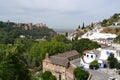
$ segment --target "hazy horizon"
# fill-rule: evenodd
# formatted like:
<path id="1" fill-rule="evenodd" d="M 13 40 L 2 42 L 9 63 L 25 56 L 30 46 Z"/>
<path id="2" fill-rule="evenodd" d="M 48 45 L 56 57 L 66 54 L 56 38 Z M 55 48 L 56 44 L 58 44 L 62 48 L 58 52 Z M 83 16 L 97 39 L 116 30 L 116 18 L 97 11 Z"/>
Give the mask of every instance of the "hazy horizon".
<path id="1" fill-rule="evenodd" d="M 31 23 L 44 23 L 49 27 L 55 29 L 71 30 L 73 29 L 75 30 L 78 26 L 79 25 L 83 26 L 82 25 L 83 21 L 85 24 L 86 25 L 91 24 L 91 22 L 97 22 L 101 21 L 106 18 L 108 18 L 114 14 L 115 13 L 119 13 L 120 11 L 119 6 L 120 8 L 119 2 L 120 4 L 120 1 L 118 0 L 115 1 L 111 0 L 51 0 L 53 1 L 49 0 L 0 0 L 0 5 L 1 9 L 0 14 L 0 21 L 5 21 L 10 20 L 11 22 L 15 22 L 22 23 L 20 22 Z"/>

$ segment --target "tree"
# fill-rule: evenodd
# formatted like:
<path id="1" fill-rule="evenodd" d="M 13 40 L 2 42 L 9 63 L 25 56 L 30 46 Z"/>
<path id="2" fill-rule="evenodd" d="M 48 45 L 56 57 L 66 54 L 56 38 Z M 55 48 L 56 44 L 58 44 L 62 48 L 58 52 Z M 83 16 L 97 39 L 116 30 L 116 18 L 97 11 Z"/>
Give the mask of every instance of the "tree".
<path id="1" fill-rule="evenodd" d="M 42 80 L 57 80 L 55 76 L 54 77 L 50 71 L 45 71 L 44 74 L 43 72 L 41 76 Z"/>
<path id="2" fill-rule="evenodd" d="M 110 68 L 115 68 L 118 62 L 116 58 L 115 59 L 114 54 L 111 53 L 108 58 L 108 60 L 107 58 Z"/>
<path id="3" fill-rule="evenodd" d="M 92 21 L 91 25 L 92 29 L 94 27 L 93 23 Z"/>
<path id="4" fill-rule="evenodd" d="M 70 39 L 69 41 L 64 35 L 58 35 L 53 37 L 52 37 L 51 41 L 56 41 L 66 43 L 70 43 Z"/>
<path id="5" fill-rule="evenodd" d="M 76 80 L 87 80 L 88 76 L 89 78 L 89 73 L 81 68 L 79 67 L 78 67 L 74 69 L 74 73 Z"/>
<path id="6" fill-rule="evenodd" d="M 80 29 L 81 28 L 79 24 L 78 29 Z"/>
<path id="7" fill-rule="evenodd" d="M 95 60 L 91 62 L 90 65 L 90 69 L 95 69 L 93 68 L 98 69 L 99 68 L 99 64 L 97 60 Z"/>
<path id="8" fill-rule="evenodd" d="M 81 40 L 74 41 L 73 44 L 73 49 L 77 50 L 79 53 L 83 53 L 84 50 L 91 50 L 95 48 L 99 48 L 101 46 L 96 42 L 94 42 L 88 39 L 79 39 Z"/>
<path id="9" fill-rule="evenodd" d="M 0 63 L 2 61 L 5 55 L 5 53 L 6 45 L 4 44 L 0 44 Z"/>
<path id="10" fill-rule="evenodd" d="M 115 38 L 114 42 L 119 43 L 120 43 L 120 35 L 119 35 Z"/>
<path id="11" fill-rule="evenodd" d="M 23 58 L 20 54 L 19 52 L 18 54 L 17 47 L 18 46 L 8 45 L 7 46 L 5 55 L 0 64 L 0 78 L 3 80 L 31 80 L 31 77 L 29 76 L 31 76 L 26 64 L 24 63 Z"/>
<path id="12" fill-rule="evenodd" d="M 57 78 L 55 76 L 51 75 L 49 80 L 57 80 Z"/>
<path id="13" fill-rule="evenodd" d="M 83 21 L 82 29 L 86 28 L 85 27 L 84 23 Z"/>
<path id="14" fill-rule="evenodd" d="M 116 65 L 116 67 L 119 71 L 120 67 L 120 65 L 119 61 Z"/>
<path id="15" fill-rule="evenodd" d="M 70 44 L 66 44 L 61 41 L 57 42 L 59 41 L 53 40 L 51 41 L 47 42 L 49 41 L 44 41 L 39 43 L 35 43 L 30 50 L 30 51 L 29 55 L 28 55 L 30 59 L 35 60 L 35 62 L 38 64 L 34 66 L 38 66 L 42 64 L 42 60 L 44 59 L 46 53 L 49 53 L 50 56 L 53 55 L 64 52 L 69 51 L 71 50 L 72 46 L 72 44 L 68 43 Z"/>
<path id="16" fill-rule="evenodd" d="M 104 19 L 101 23 L 102 26 L 104 27 L 108 26 L 107 25 L 108 20 L 106 19 Z"/>

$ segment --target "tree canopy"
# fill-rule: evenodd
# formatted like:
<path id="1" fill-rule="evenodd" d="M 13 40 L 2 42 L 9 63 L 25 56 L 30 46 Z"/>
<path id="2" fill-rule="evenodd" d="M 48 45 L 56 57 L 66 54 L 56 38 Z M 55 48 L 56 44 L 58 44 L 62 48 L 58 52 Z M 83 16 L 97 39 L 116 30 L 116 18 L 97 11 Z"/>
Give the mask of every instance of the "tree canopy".
<path id="1" fill-rule="evenodd" d="M 91 50 L 95 48 L 99 48 L 101 46 L 96 42 L 94 42 L 88 39 L 82 39 L 78 40 L 74 42 L 73 43 L 73 49 L 77 50 L 79 53 L 83 53 L 84 50 Z"/>
<path id="2" fill-rule="evenodd" d="M 118 21 L 120 19 L 119 15 L 120 17 L 120 13 L 116 13 L 108 19 L 104 19 L 101 23 L 102 26 L 105 27 L 112 25 L 113 23 Z"/>
<path id="3" fill-rule="evenodd" d="M 90 65 L 90 69 L 95 69 L 93 68 L 98 69 L 99 68 L 99 64 L 97 60 L 95 60 L 91 62 Z"/>
<path id="4" fill-rule="evenodd" d="M 116 67 L 119 71 L 120 67 L 120 63 L 119 61 L 116 65 Z"/>
<path id="5" fill-rule="evenodd" d="M 119 43 L 120 43 L 120 35 L 119 35 L 115 38 L 114 42 Z"/>
<path id="6" fill-rule="evenodd" d="M 76 80 L 87 80 L 88 76 L 89 78 L 89 73 L 81 68 L 79 67 L 78 67 L 74 69 L 74 73 Z"/>
<path id="7" fill-rule="evenodd" d="M 36 43 L 31 47 L 29 55 L 29 58 L 35 61 L 35 63 L 39 64 L 37 65 L 41 64 L 40 61 L 41 63 L 44 58 L 46 53 L 49 53 L 49 55 L 53 55 L 67 51 L 70 51 L 72 48 L 72 44 L 66 44 L 62 42 L 59 42 L 55 40 L 51 40 L 53 41 L 45 41 L 38 43 Z"/>
<path id="8" fill-rule="evenodd" d="M 109 66 L 111 68 L 116 68 L 116 66 L 118 62 L 116 58 L 113 56 L 115 55 L 111 53 L 108 58 Z"/>
<path id="9" fill-rule="evenodd" d="M 42 77 L 41 75 L 42 80 L 57 80 L 57 78 L 53 75 L 52 74 L 50 71 L 44 71 L 46 72 L 42 73 Z"/>
<path id="10" fill-rule="evenodd" d="M 7 47 L 4 54 L 5 54 L 4 57 L 3 57 L 1 62 L 0 63 L 0 79 L 5 80 L 31 80 L 31 76 L 26 64 L 25 63 L 23 57 L 22 58 L 21 53 L 19 53 L 17 46 L 13 45 L 7 45 Z"/>

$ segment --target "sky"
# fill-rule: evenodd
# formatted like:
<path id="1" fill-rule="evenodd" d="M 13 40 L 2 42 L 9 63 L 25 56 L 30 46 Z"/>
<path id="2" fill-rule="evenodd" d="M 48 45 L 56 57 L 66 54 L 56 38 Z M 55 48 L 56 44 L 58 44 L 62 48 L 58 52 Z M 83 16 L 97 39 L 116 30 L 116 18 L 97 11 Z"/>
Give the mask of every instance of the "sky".
<path id="1" fill-rule="evenodd" d="M 44 23 L 49 27 L 55 29 L 75 29 L 80 25 L 82 26 L 83 21 L 85 25 L 88 25 L 92 23 L 90 22 L 97 22 L 101 21 L 106 18 L 108 18 L 114 14 L 115 13 L 120 13 L 120 0 L 0 0 L 0 21 L 5 21 L 9 20 L 12 22 L 23 23 L 21 22 L 28 23 L 34 23 L 32 24 L 40 23 Z"/>

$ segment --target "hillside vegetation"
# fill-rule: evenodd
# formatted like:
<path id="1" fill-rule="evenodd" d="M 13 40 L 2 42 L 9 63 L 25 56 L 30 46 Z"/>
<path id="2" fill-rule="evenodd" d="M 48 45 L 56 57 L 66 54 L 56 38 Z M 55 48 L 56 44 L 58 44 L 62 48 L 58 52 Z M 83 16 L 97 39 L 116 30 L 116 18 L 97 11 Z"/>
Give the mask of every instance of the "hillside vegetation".
<path id="1" fill-rule="evenodd" d="M 107 27 L 105 28 L 100 32 L 103 33 L 108 33 L 115 34 L 119 35 L 120 33 L 120 27 L 113 27 L 115 28 L 111 27 Z"/>
<path id="2" fill-rule="evenodd" d="M 108 19 L 105 19 L 100 23 L 102 27 L 104 27 L 102 31 L 100 32 L 105 33 L 110 33 L 119 35 L 120 33 L 120 26 L 118 25 L 120 22 L 120 13 L 116 13 Z M 114 24 L 117 23 L 117 25 Z"/>
<path id="3" fill-rule="evenodd" d="M 114 42 L 120 44 L 120 35 L 118 35 L 114 40 Z"/>
<path id="4" fill-rule="evenodd" d="M 55 34 L 57 33 L 51 29 L 47 28 L 46 27 L 33 29 L 29 30 L 25 30 L 21 28 L 18 28 L 17 26 L 17 28 L 10 25 L 1 21 L 0 22 L 0 43 L 6 43 L 4 44 L 13 43 L 15 39 L 20 37 L 20 35 L 23 35 L 28 38 L 36 39 L 40 38 L 38 39 L 45 37 L 43 38 L 50 39 L 50 37 L 51 37 Z"/>
<path id="5" fill-rule="evenodd" d="M 111 25 L 115 22 L 117 22 L 120 18 L 120 13 L 116 13 L 108 19 L 104 19 L 101 23 L 102 28 L 103 27 L 106 27 Z"/>

